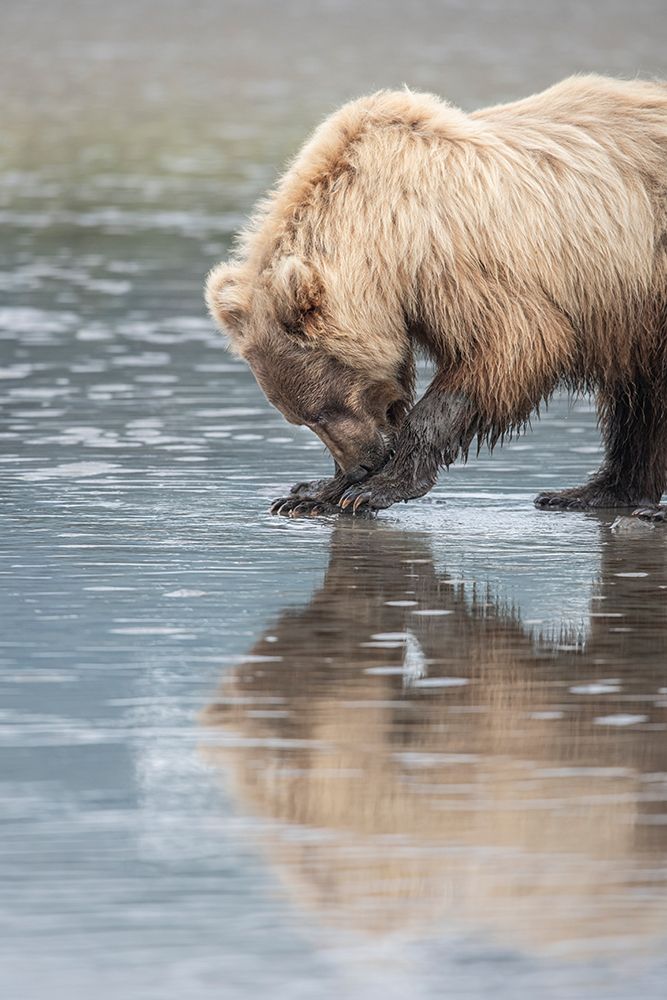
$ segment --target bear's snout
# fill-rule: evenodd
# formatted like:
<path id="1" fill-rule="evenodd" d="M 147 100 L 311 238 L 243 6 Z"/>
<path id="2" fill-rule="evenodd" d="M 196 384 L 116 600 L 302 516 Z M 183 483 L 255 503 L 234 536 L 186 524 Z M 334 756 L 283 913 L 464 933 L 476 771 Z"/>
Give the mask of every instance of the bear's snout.
<path id="1" fill-rule="evenodd" d="M 390 449 L 385 437 L 370 419 L 357 421 L 346 420 L 335 426 L 312 428 L 327 447 L 338 466 L 343 472 L 350 483 L 360 482 L 383 465 L 387 459 Z"/>

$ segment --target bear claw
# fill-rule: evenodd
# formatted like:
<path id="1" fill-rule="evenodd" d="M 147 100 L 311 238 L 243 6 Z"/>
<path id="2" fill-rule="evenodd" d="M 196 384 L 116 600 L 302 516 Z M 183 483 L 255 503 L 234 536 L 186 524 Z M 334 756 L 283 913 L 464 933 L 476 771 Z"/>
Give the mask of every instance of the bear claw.
<path id="1" fill-rule="evenodd" d="M 272 515 L 276 515 L 280 514 L 282 507 L 290 504 L 294 501 L 294 497 L 282 497 L 278 498 L 271 503 L 269 510 Z"/>
<path id="2" fill-rule="evenodd" d="M 276 499 L 271 505 L 269 509 L 272 515 L 294 518 L 307 517 L 314 517 L 338 512 L 338 508 L 334 505 L 323 501 L 311 500 L 304 500 L 295 495 Z"/>
<path id="3" fill-rule="evenodd" d="M 657 522 L 667 521 L 667 506 L 643 506 L 636 509 L 632 512 L 632 516 L 644 521 Z"/>
<path id="4" fill-rule="evenodd" d="M 366 491 L 360 492 L 354 489 L 349 491 L 340 499 L 339 504 L 340 508 L 344 510 L 352 506 L 352 513 L 356 513 L 363 504 L 369 502 L 372 496 L 371 491 Z"/>
<path id="5" fill-rule="evenodd" d="M 398 493 L 400 492 L 378 485 L 371 488 L 353 487 L 345 492 L 339 502 L 340 508 L 344 510 L 351 506 L 353 515 L 364 511 L 371 512 L 386 508 L 405 497 Z"/>

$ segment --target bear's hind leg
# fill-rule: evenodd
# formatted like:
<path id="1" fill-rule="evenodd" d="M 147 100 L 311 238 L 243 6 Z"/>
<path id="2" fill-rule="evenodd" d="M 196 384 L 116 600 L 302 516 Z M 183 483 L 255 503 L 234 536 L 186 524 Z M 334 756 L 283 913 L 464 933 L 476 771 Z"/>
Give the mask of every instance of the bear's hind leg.
<path id="1" fill-rule="evenodd" d="M 667 393 L 664 387 L 652 385 L 642 380 L 630 385 L 618 386 L 608 392 L 602 391 L 598 398 L 598 407 L 605 448 L 605 459 L 600 469 L 584 485 L 560 491 L 542 493 L 535 500 L 536 506 L 543 509 L 579 510 L 613 508 L 638 508 L 643 512 L 637 516 L 649 517 L 649 512 L 654 512 L 657 520 L 663 519 L 659 503 L 667 481 Z"/>

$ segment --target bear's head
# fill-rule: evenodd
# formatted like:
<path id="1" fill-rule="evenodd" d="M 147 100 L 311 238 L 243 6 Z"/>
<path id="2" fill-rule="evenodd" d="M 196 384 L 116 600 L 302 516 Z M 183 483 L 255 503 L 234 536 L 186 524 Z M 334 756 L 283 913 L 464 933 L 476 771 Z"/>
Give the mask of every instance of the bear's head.
<path id="1" fill-rule="evenodd" d="M 212 316 L 228 336 L 230 349 L 246 360 L 266 398 L 292 423 L 310 427 L 326 445 L 339 469 L 355 478 L 379 468 L 385 461 L 401 424 L 413 400 L 413 360 L 408 350 L 400 360 L 378 355 L 373 346 L 340 330 L 328 303 L 324 280 L 315 266 L 293 255 L 283 257 L 258 274 L 252 274 L 244 263 L 221 264 L 210 273 L 205 296 Z"/>

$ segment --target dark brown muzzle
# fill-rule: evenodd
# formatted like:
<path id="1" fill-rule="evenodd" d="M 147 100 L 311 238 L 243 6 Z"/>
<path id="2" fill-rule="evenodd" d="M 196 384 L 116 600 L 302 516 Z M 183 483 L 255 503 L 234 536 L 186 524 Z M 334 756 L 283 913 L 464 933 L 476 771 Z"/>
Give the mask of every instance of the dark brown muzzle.
<path id="1" fill-rule="evenodd" d="M 316 433 L 323 441 L 350 483 L 360 482 L 382 467 L 389 456 L 390 449 L 383 435 L 372 426 L 357 426 L 354 433 L 350 433 L 350 427 L 315 428 Z M 347 434 L 339 433 L 346 429 Z"/>

